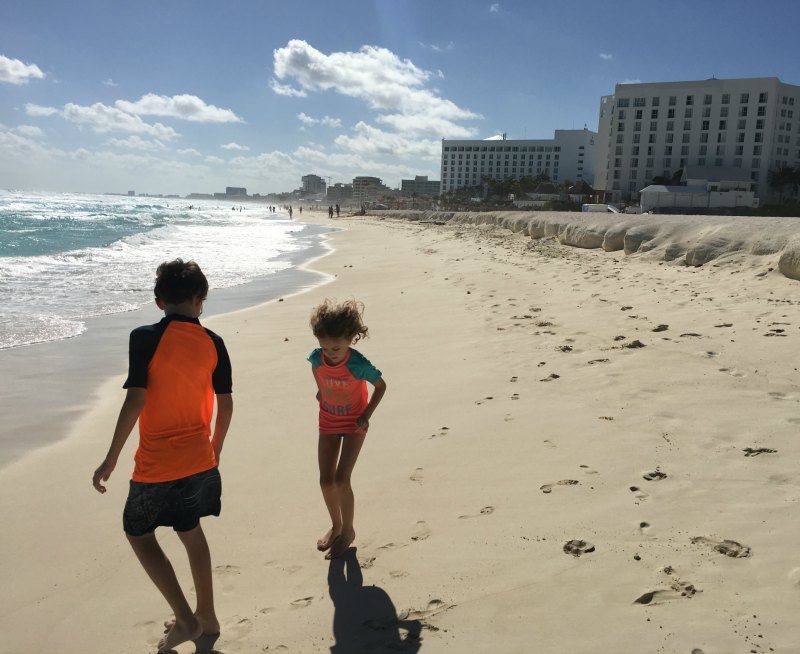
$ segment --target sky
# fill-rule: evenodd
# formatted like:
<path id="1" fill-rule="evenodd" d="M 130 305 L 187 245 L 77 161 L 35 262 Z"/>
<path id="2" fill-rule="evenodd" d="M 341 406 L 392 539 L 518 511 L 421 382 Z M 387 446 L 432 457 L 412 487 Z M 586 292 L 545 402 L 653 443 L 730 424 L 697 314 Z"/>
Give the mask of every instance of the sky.
<path id="1" fill-rule="evenodd" d="M 604 4 L 586 0 L 484 2 L 469 0 L 139 0 L 125 3 L 108 0 L 4 0 L 0 5 L 0 188 L 36 191 L 186 193 L 223 191 L 226 186 L 245 186 L 251 194 L 297 189 L 304 174 L 318 174 L 331 183 L 350 182 L 355 175 L 374 175 L 392 187 L 417 174 L 438 180 L 441 138 L 484 138 L 505 132 L 509 138 L 552 138 L 555 129 L 597 129 L 600 96 L 612 94 L 616 83 L 747 77 L 777 77 L 789 84 L 800 84 L 800 60 L 795 47 L 800 5 L 796 0 L 772 0 L 767 3 L 736 0 L 619 1 Z"/>

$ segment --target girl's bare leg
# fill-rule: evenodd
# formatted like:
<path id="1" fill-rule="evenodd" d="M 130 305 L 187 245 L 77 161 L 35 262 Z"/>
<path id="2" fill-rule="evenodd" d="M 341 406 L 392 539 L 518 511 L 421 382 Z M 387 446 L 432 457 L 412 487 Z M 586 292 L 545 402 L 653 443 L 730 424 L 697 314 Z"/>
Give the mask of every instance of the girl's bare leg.
<path id="1" fill-rule="evenodd" d="M 326 558 L 335 558 L 345 553 L 355 539 L 354 522 L 354 496 L 351 483 L 352 472 L 364 443 L 365 435 L 347 434 L 342 439 L 341 453 L 335 473 L 335 482 L 341 514 L 341 534 L 339 538 L 333 545 L 329 554 Z"/>
<path id="2" fill-rule="evenodd" d="M 200 622 L 204 633 L 209 634 L 219 634 L 220 626 L 214 609 L 213 584 L 210 551 L 202 528 L 199 524 L 196 528 L 185 532 L 178 532 L 178 536 L 186 549 L 194 582 L 197 601 L 195 615 Z"/>
<path id="3" fill-rule="evenodd" d="M 336 435 L 319 434 L 318 459 L 320 475 L 320 485 L 325 503 L 330 515 L 332 527 L 317 543 L 317 548 L 321 551 L 327 550 L 339 536 L 342 530 L 342 516 L 336 484 L 336 477 L 337 463 L 342 438 Z"/>

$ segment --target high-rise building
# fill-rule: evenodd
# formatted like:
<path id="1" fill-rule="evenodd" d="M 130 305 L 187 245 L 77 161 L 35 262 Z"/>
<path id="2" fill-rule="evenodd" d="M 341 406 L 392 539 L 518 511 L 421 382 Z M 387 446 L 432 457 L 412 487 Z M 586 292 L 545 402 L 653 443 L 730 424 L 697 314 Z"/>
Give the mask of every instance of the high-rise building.
<path id="1" fill-rule="evenodd" d="M 228 197 L 246 197 L 247 195 L 246 188 L 240 187 L 226 187 L 225 195 Z"/>
<path id="2" fill-rule="evenodd" d="M 336 183 L 327 188 L 326 200 L 330 203 L 340 203 L 351 200 L 353 196 L 353 188 L 352 184 Z"/>
<path id="3" fill-rule="evenodd" d="M 726 181 L 733 177 L 729 171 L 736 168 L 747 182 L 747 190 L 755 193 L 762 201 L 769 195 L 769 171 L 784 167 L 800 167 L 800 86 L 785 84 L 777 78 L 757 78 L 626 84 L 617 84 L 613 95 L 601 97 L 600 106 L 596 169 L 594 189 L 605 192 L 609 201 L 635 200 L 638 192 L 655 181 L 660 184 L 678 178 L 677 172 L 691 167 L 693 177 L 710 180 Z"/>
<path id="4" fill-rule="evenodd" d="M 505 135 L 484 140 L 442 140 L 441 173 L 441 192 L 480 185 L 485 178 L 494 180 L 517 179 L 545 174 L 554 182 L 568 181 L 577 182 L 581 180 L 591 183 L 594 178 L 595 151 L 596 133 L 585 128 L 581 130 L 556 130 L 553 139 L 517 140 L 506 140 Z"/>
<path id="5" fill-rule="evenodd" d="M 405 179 L 401 180 L 401 194 L 406 196 L 427 197 L 435 197 L 440 195 L 440 188 L 441 182 L 437 180 L 428 180 L 428 176 L 415 176 L 415 179 Z"/>
<path id="6" fill-rule="evenodd" d="M 353 179 L 352 185 L 353 193 L 353 201 L 358 203 L 377 200 L 384 196 L 392 193 L 391 189 L 384 185 L 380 178 L 367 176 L 358 176 Z"/>
<path id="7" fill-rule="evenodd" d="M 301 177 L 302 185 L 302 191 L 303 195 L 309 195 L 326 194 L 326 181 L 321 177 L 313 174 L 309 174 Z"/>

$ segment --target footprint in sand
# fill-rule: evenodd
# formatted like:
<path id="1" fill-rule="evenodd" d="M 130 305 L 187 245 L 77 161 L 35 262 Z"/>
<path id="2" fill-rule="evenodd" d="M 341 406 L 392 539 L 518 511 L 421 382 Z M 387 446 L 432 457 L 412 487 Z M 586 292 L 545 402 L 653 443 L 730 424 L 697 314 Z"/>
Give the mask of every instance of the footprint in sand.
<path id="1" fill-rule="evenodd" d="M 416 468 L 414 472 L 409 477 L 410 480 L 418 483 L 422 483 L 423 479 L 423 468 Z"/>
<path id="2" fill-rule="evenodd" d="M 646 347 L 646 345 L 637 339 L 623 345 L 622 346 L 623 348 L 630 349 L 637 349 Z"/>
<path id="3" fill-rule="evenodd" d="M 448 604 L 439 599 L 431 599 L 428 603 L 425 609 L 416 610 L 414 609 L 406 609 L 399 612 L 398 617 L 401 620 L 423 620 L 450 609 L 453 605 Z"/>
<path id="4" fill-rule="evenodd" d="M 567 542 L 563 547 L 563 551 L 576 557 L 595 551 L 595 547 L 590 543 L 583 540 L 575 539 Z"/>
<path id="5" fill-rule="evenodd" d="M 555 373 L 551 373 L 548 377 L 540 379 L 539 381 L 542 382 L 549 382 L 560 378 L 560 375 L 559 375 Z"/>
<path id="6" fill-rule="evenodd" d="M 650 495 L 636 486 L 632 486 L 628 488 L 634 495 L 637 500 L 642 501 L 646 499 Z"/>
<path id="7" fill-rule="evenodd" d="M 558 446 L 548 439 L 543 440 L 543 442 L 549 446 L 547 447 L 551 447 L 554 448 Z"/>
<path id="8" fill-rule="evenodd" d="M 611 360 L 607 358 L 603 358 L 599 359 L 590 360 L 587 365 L 592 365 L 600 363 L 607 363 Z"/>
<path id="9" fill-rule="evenodd" d="M 598 471 L 591 468 L 587 465 L 583 464 L 580 464 L 579 467 L 582 468 L 585 474 L 598 474 Z"/>
<path id="10" fill-rule="evenodd" d="M 312 595 L 308 597 L 301 598 L 295 600 L 290 603 L 292 607 L 297 608 L 304 608 L 310 605 L 314 598 Z"/>
<path id="11" fill-rule="evenodd" d="M 372 567 L 377 557 L 372 557 L 367 557 L 360 560 L 359 564 L 361 569 L 368 569 Z"/>
<path id="12" fill-rule="evenodd" d="M 569 345 L 562 345 L 555 348 L 558 350 L 564 353 L 572 352 L 573 351 L 573 347 Z"/>
<path id="13" fill-rule="evenodd" d="M 449 431 L 449 427 L 445 426 L 438 431 L 438 433 L 431 434 L 430 438 L 434 438 L 441 437 L 447 435 Z M 478 405 L 482 402 L 477 402 Z M 493 399 L 491 398 L 486 398 L 489 399 Z"/>
<path id="14" fill-rule="evenodd" d="M 719 324 L 713 326 L 716 328 L 728 328 L 733 326 L 733 323 L 723 323 Z"/>
<path id="15" fill-rule="evenodd" d="M 746 457 L 752 457 L 757 456 L 761 454 L 768 453 L 777 453 L 777 450 L 769 448 L 759 447 L 761 448 L 755 448 L 747 447 L 742 450 L 745 454 Z"/>
<path id="16" fill-rule="evenodd" d="M 479 514 L 463 515 L 459 516 L 459 519 L 465 519 L 474 518 L 478 517 L 492 514 L 495 510 L 493 506 L 485 506 L 480 510 Z"/>
<path id="17" fill-rule="evenodd" d="M 651 330 L 653 332 L 662 332 L 668 330 L 669 326 L 666 324 L 660 324 Z"/>
<path id="18" fill-rule="evenodd" d="M 639 522 L 639 529 L 641 534 L 646 537 L 652 539 L 656 537 L 650 532 L 652 528 L 651 524 L 645 521 Z"/>
<path id="19" fill-rule="evenodd" d="M 645 605 L 652 605 L 661 603 L 666 601 L 683 598 L 691 598 L 697 593 L 702 591 L 698 589 L 692 584 L 676 580 L 670 585 L 670 589 L 661 589 L 645 593 L 635 600 L 634 603 Z"/>
<path id="20" fill-rule="evenodd" d="M 741 378 L 746 376 L 745 374 L 735 370 L 728 368 L 719 368 L 718 371 L 726 373 L 736 378 Z"/>
<path id="21" fill-rule="evenodd" d="M 409 576 L 408 572 L 404 570 L 393 570 L 389 572 L 389 573 L 392 578 L 401 578 Z"/>
<path id="22" fill-rule="evenodd" d="M 414 533 L 411 537 L 411 541 L 420 541 L 425 540 L 429 537 L 431 533 L 430 529 L 425 521 L 418 521 L 416 524 L 416 529 Z"/>
<path id="23" fill-rule="evenodd" d="M 226 594 L 229 594 L 235 591 L 235 578 L 241 574 L 239 567 L 232 565 L 219 565 L 214 567 L 214 574 L 217 579 L 217 582 L 221 591 Z"/>
<path id="24" fill-rule="evenodd" d="M 540 489 L 543 493 L 547 494 L 551 493 L 554 486 L 557 485 L 576 485 L 580 483 L 579 481 L 570 479 L 566 479 L 553 483 L 541 485 Z"/>
<path id="25" fill-rule="evenodd" d="M 226 643 L 235 642 L 244 638 L 249 634 L 252 629 L 252 623 L 250 619 L 237 616 L 233 616 L 230 620 L 226 620 L 223 626 L 222 630 L 225 636 Z"/>
<path id="26" fill-rule="evenodd" d="M 732 558 L 745 558 L 751 556 L 751 548 L 731 540 L 716 541 L 705 537 L 693 537 L 690 541 L 694 544 L 702 543 L 710 547 L 716 551 Z"/>
<path id="27" fill-rule="evenodd" d="M 520 397 L 518 393 L 515 393 L 510 396 L 511 401 L 512 400 L 518 400 L 519 398 Z"/>
<path id="28" fill-rule="evenodd" d="M 518 377 L 516 376 L 512 376 L 509 381 L 512 382 L 516 382 L 518 381 Z"/>
<path id="29" fill-rule="evenodd" d="M 668 475 L 657 468 L 654 471 L 646 473 L 642 475 L 644 480 L 651 481 L 659 481 L 665 479 Z"/>
<path id="30" fill-rule="evenodd" d="M 487 401 L 494 399 L 493 396 L 487 396 L 481 400 L 475 401 L 476 406 L 477 405 L 480 405 Z"/>
<path id="31" fill-rule="evenodd" d="M 768 395 L 774 399 L 780 400 L 784 400 L 789 398 L 788 397 L 785 393 L 779 392 L 769 392 Z"/>

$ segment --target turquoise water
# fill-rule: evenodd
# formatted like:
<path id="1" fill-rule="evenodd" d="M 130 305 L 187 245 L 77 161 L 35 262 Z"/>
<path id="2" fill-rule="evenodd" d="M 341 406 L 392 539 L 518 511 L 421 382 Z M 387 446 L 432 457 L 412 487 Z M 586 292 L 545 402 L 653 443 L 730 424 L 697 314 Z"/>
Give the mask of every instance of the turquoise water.
<path id="1" fill-rule="evenodd" d="M 290 266 L 285 255 L 310 247 L 303 237 L 306 226 L 289 220 L 285 214 L 271 214 L 261 205 L 247 205 L 243 211 L 232 211 L 229 203 L 65 194 L 28 194 L 0 191 L 0 349 L 72 337 L 84 332 L 86 318 L 135 309 L 151 301 L 154 270 L 160 262 L 178 257 L 196 260 L 204 270 L 213 289 L 236 286 Z"/>

